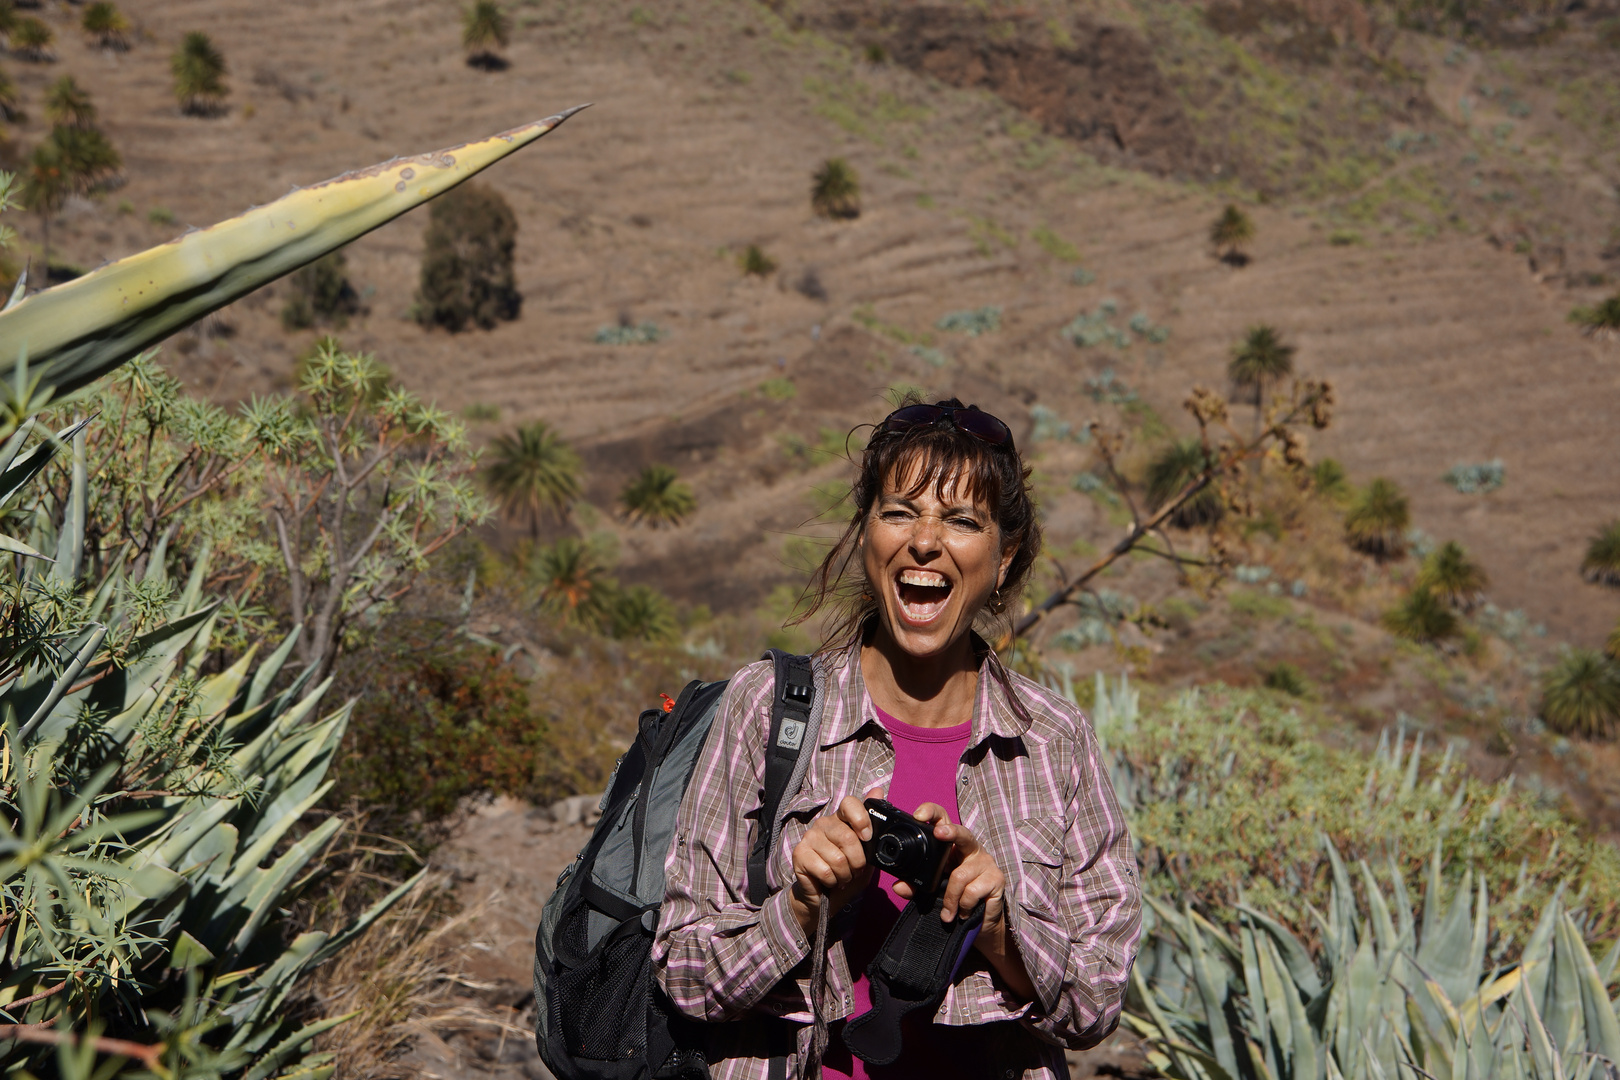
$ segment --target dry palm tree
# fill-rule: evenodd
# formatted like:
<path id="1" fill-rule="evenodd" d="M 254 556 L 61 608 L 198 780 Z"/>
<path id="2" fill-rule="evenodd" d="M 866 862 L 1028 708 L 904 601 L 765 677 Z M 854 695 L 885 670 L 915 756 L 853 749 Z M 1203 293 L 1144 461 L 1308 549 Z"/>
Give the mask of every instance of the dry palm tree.
<path id="1" fill-rule="evenodd" d="M 531 525 L 531 535 L 538 537 L 540 515 L 548 509 L 562 519 L 568 508 L 581 494 L 581 460 L 573 448 L 543 421 L 517 427 L 514 433 L 496 438 L 492 448 L 492 460 L 486 471 L 486 482 L 505 512 L 512 516 L 527 510 Z"/>
<path id="2" fill-rule="evenodd" d="M 677 473 L 667 466 L 654 464 L 647 467 L 625 487 L 620 497 L 628 519 L 655 527 L 661 524 L 677 525 L 696 508 L 695 496 L 686 484 L 679 482 Z"/>
<path id="3" fill-rule="evenodd" d="M 1595 650 L 1571 648 L 1545 676 L 1542 684 L 1541 717 L 1551 728 L 1564 734 L 1577 734 L 1591 738 L 1611 738 L 1620 719 L 1620 666 Z"/>
<path id="4" fill-rule="evenodd" d="M 1483 569 L 1469 558 L 1465 549 L 1455 541 L 1448 541 L 1425 558 L 1417 579 L 1418 588 L 1429 590 L 1439 599 L 1464 612 L 1471 611 L 1481 598 L 1489 580 Z"/>
<path id="5" fill-rule="evenodd" d="M 205 116 L 215 115 L 220 111 L 228 91 L 224 81 L 226 65 L 222 54 L 205 33 L 194 31 L 186 34 L 179 49 L 171 56 L 171 70 L 174 80 L 174 92 L 183 112 L 188 115 Z"/>
<path id="6" fill-rule="evenodd" d="M 102 49 L 125 51 L 129 48 L 128 32 L 132 29 L 129 19 L 110 0 L 99 0 L 86 8 L 81 24 L 82 29 L 88 38 Z"/>
<path id="7" fill-rule="evenodd" d="M 1241 249 L 1255 236 L 1255 228 L 1251 219 L 1237 206 L 1229 204 L 1211 226 L 1210 238 L 1223 262 L 1238 266 L 1246 265 L 1248 259 Z"/>
<path id="8" fill-rule="evenodd" d="M 1212 457 L 1197 437 L 1176 442 L 1164 448 L 1150 463 L 1147 473 L 1146 493 L 1149 503 L 1155 507 L 1163 506 L 1178 495 L 1212 463 Z M 1219 493 L 1212 487 L 1206 487 L 1172 513 L 1168 521 L 1177 528 L 1189 529 L 1218 520 L 1224 511 Z"/>
<path id="9" fill-rule="evenodd" d="M 1356 498 L 1345 516 L 1346 539 L 1352 548 L 1372 556 L 1381 562 L 1402 557 L 1405 551 L 1405 532 L 1409 523 L 1409 508 L 1407 499 L 1394 482 L 1384 478 L 1375 478 Z"/>
<path id="10" fill-rule="evenodd" d="M 859 181 L 856 171 L 841 157 L 826 160 L 813 176 L 811 195 L 812 208 L 816 214 L 832 219 L 848 220 L 859 216 L 860 210 L 860 198 Z"/>
<path id="11" fill-rule="evenodd" d="M 503 70 L 508 63 L 494 50 L 508 46 L 510 37 L 510 20 L 494 0 L 476 0 L 462 13 L 462 38 L 468 65 L 488 70 Z"/>
<path id="12" fill-rule="evenodd" d="M 1582 575 L 1587 581 L 1620 589 L 1620 518 L 1610 523 L 1591 539 L 1581 565 Z"/>
<path id="13" fill-rule="evenodd" d="M 44 107 L 46 116 L 53 124 L 83 128 L 91 127 L 96 119 L 97 111 L 88 94 L 77 82 L 72 75 L 64 75 L 47 90 Z"/>

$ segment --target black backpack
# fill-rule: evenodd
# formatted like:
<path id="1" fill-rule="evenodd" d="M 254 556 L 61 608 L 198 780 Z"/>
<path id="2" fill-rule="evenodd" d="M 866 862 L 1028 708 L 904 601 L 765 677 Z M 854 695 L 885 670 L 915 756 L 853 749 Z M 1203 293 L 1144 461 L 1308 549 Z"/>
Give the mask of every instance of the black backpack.
<path id="1" fill-rule="evenodd" d="M 676 815 L 728 682 L 690 682 L 669 711 L 654 709 L 641 713 L 637 738 L 618 764 L 603 797 L 602 814 L 588 843 L 559 877 L 556 890 L 545 905 L 536 938 L 535 984 L 537 1044 L 542 1059 L 559 1080 L 662 1080 L 707 1077 L 705 1025 L 678 1015 L 655 981 L 650 954 L 664 894 L 664 862 L 672 842 Z M 771 650 L 776 682 L 759 819 L 773 825 L 758 832 L 747 863 L 749 902 L 762 904 L 769 890 L 764 867 L 778 837 L 779 808 L 798 791 L 816 742 L 819 713 L 813 715 L 814 684 L 809 658 Z"/>

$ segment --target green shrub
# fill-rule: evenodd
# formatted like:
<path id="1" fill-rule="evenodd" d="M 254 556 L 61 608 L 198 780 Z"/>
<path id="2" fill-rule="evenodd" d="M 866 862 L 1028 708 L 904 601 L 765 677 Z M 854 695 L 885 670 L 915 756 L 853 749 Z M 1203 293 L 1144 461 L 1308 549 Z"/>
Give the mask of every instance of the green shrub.
<path id="1" fill-rule="evenodd" d="M 1280 906 L 1279 918 L 1291 927 L 1316 932 L 1305 902 L 1324 912 L 1331 901 L 1329 876 L 1324 876 L 1320 840 L 1324 834 L 1350 860 L 1394 857 L 1406 885 L 1418 887 L 1437 839 L 1455 875 L 1468 865 L 1484 876 L 1504 933 L 1522 939 L 1560 885 L 1585 896 L 1590 933 L 1611 933 L 1620 919 L 1620 851 L 1530 791 L 1476 779 L 1422 736 L 1385 731 L 1375 754 L 1328 746 L 1318 733 L 1335 721 L 1316 715 L 1310 704 L 1215 684 L 1131 706 L 1132 689 L 1100 689 L 1090 714 L 1102 743 L 1150 888 L 1176 888 L 1207 912 L 1233 917 L 1241 894 L 1251 906 Z"/>
<path id="2" fill-rule="evenodd" d="M 962 332 L 974 337 L 999 329 L 1001 322 L 1002 310 L 1001 306 L 985 306 L 985 307 L 950 312 L 941 317 L 936 324 L 937 329 L 953 332 Z"/>
<path id="3" fill-rule="evenodd" d="M 1287 662 L 1280 662 L 1271 668 L 1265 675 L 1264 684 L 1267 688 L 1279 691 L 1294 697 L 1306 697 L 1309 693 L 1309 685 L 1307 679 L 1297 666 Z"/>
<path id="4" fill-rule="evenodd" d="M 757 244 L 750 244 L 739 258 L 739 265 L 745 276 L 767 277 L 777 269 L 777 264 Z"/>
<path id="5" fill-rule="evenodd" d="M 15 19 L 7 32 L 12 51 L 21 58 L 38 62 L 49 61 L 52 57 L 50 47 L 54 41 L 54 33 L 46 23 L 33 16 L 23 16 Z"/>
<path id="6" fill-rule="evenodd" d="M 1456 636 L 1461 631 L 1461 625 L 1455 613 L 1435 592 L 1420 583 L 1406 594 L 1394 607 L 1384 614 L 1381 622 L 1390 632 L 1405 639 L 1427 644 L 1437 643 Z"/>
<path id="7" fill-rule="evenodd" d="M 1342 464 L 1332 458 L 1321 458 L 1310 470 L 1311 487 L 1318 495 L 1331 503 L 1338 504 L 1343 502 L 1351 496 L 1352 492 L 1347 473 Z"/>
<path id="8" fill-rule="evenodd" d="M 1593 649 L 1569 649 L 1543 677 L 1540 716 L 1554 731 L 1597 739 L 1613 738 L 1620 723 L 1620 666 L 1603 654 Z"/>
<path id="9" fill-rule="evenodd" d="M 1418 588 L 1428 590 L 1440 600 L 1456 608 L 1466 611 L 1470 610 L 1483 599 L 1483 591 L 1488 585 L 1488 577 L 1480 566 L 1468 557 L 1466 550 L 1457 541 L 1448 541 L 1424 559 L 1416 583 Z"/>
<path id="10" fill-rule="evenodd" d="M 1580 327 L 1583 333 L 1590 335 L 1610 335 L 1620 332 L 1620 294 L 1607 298 L 1592 307 L 1577 306 L 1568 314 L 1569 321 Z"/>
<path id="11" fill-rule="evenodd" d="M 599 629 L 608 622 L 616 589 L 598 553 L 589 545 L 574 537 L 562 537 L 553 544 L 532 550 L 527 560 L 526 572 L 531 584 L 536 590 L 541 607 L 566 622 L 590 629 Z"/>
<path id="12" fill-rule="evenodd" d="M 345 328 L 349 317 L 361 311 L 359 296 L 346 276 L 346 256 L 338 250 L 294 272 L 287 280 L 288 295 L 280 316 L 283 327 L 289 330 L 307 329 L 318 323 L 340 329 Z"/>
<path id="13" fill-rule="evenodd" d="M 1620 589 L 1620 518 L 1603 527 L 1590 541 L 1581 564 L 1581 572 L 1586 581 Z"/>
<path id="14" fill-rule="evenodd" d="M 611 604 L 607 628 L 614 638 L 633 639 L 651 642 L 666 642 L 676 638 L 677 628 L 674 608 L 668 598 L 649 586 L 637 585 L 619 591 Z"/>
<path id="15" fill-rule="evenodd" d="M 1400 558 L 1405 554 L 1406 543 L 1405 536 L 1410 520 L 1408 500 L 1395 483 L 1385 478 L 1375 478 L 1364 490 L 1357 494 L 1346 514 L 1344 522 L 1347 541 L 1352 548 L 1382 561 Z"/>
<path id="16" fill-rule="evenodd" d="M 368 650 L 363 662 L 346 665 L 343 691 L 359 701 L 334 769 L 336 785 L 327 800 L 336 806 L 354 800 L 371 812 L 372 825 L 388 835 L 407 835 L 431 827 L 452 813 L 463 798 L 486 794 L 523 794 L 531 781 L 546 734 L 546 721 L 531 709 L 528 686 L 495 650 L 455 638 L 439 623 L 419 621 L 407 626 L 394 626 Z"/>
<path id="17" fill-rule="evenodd" d="M 1253 239 L 1256 230 L 1252 221 L 1238 206 L 1228 204 L 1210 228 L 1210 240 L 1225 261 L 1239 263 L 1246 262 L 1241 250 Z"/>
<path id="18" fill-rule="evenodd" d="M 1475 464 L 1460 464 L 1447 471 L 1441 479 L 1461 494 L 1484 494 L 1500 489 L 1505 481 L 1505 468 L 1501 459 Z"/>
<path id="19" fill-rule="evenodd" d="M 811 198 L 812 209 L 817 215 L 836 220 L 847 220 L 857 218 L 860 212 L 860 183 L 855 169 L 843 158 L 833 158 L 825 161 L 812 177 Z"/>
<path id="20" fill-rule="evenodd" d="M 171 56 L 171 72 L 174 80 L 173 91 L 186 115 L 209 116 L 218 114 L 228 93 L 224 78 L 226 67 L 224 57 L 206 33 L 194 31 L 185 35 L 178 50 Z"/>
<path id="21" fill-rule="evenodd" d="M 1146 479 L 1146 493 L 1149 504 L 1156 509 L 1163 506 L 1178 495 L 1213 463 L 1212 457 L 1205 449 L 1200 439 L 1194 437 L 1170 444 L 1160 451 L 1149 464 Z M 1172 512 L 1168 522 L 1179 528 L 1188 529 L 1215 522 L 1223 516 L 1224 508 L 1219 492 L 1212 486 L 1207 486 Z"/>
<path id="22" fill-rule="evenodd" d="M 467 54 L 467 65 L 488 70 L 503 70 L 508 63 L 494 50 L 507 47 L 510 39 L 511 20 L 493 0 L 475 0 L 462 12 L 462 42 Z"/>
<path id="23" fill-rule="evenodd" d="M 517 218 L 503 196 L 488 187 L 468 183 L 445 194 L 432 204 L 424 251 L 417 304 L 417 320 L 425 326 L 436 325 L 457 333 L 471 324 L 486 330 L 519 317 L 522 299 L 515 286 L 514 259 Z"/>
<path id="24" fill-rule="evenodd" d="M 473 402 L 462 408 L 462 417 L 471 422 L 479 423 L 496 422 L 501 418 L 501 410 L 499 406 L 483 402 Z"/>
<path id="25" fill-rule="evenodd" d="M 628 483 L 619 497 L 629 520 L 634 523 L 643 523 L 656 527 L 661 524 L 678 525 L 682 519 L 691 515 L 696 510 L 696 500 L 689 486 L 679 481 L 677 472 L 667 466 L 656 464 L 645 467 L 638 476 Z"/>
<path id="26" fill-rule="evenodd" d="M 758 387 L 759 393 L 768 400 L 780 402 L 793 399 L 797 393 L 796 384 L 790 379 L 783 377 L 777 377 L 763 381 Z"/>
<path id="27" fill-rule="evenodd" d="M 619 323 L 598 328 L 593 339 L 595 343 L 613 345 L 653 344 L 667 336 L 667 332 L 652 321 L 644 321 L 638 325 L 623 321 Z"/>
<path id="28" fill-rule="evenodd" d="M 128 33 L 133 28 L 127 17 L 110 0 L 98 0 L 86 7 L 81 23 L 82 30 L 94 44 L 105 50 L 126 51 L 129 47 Z"/>

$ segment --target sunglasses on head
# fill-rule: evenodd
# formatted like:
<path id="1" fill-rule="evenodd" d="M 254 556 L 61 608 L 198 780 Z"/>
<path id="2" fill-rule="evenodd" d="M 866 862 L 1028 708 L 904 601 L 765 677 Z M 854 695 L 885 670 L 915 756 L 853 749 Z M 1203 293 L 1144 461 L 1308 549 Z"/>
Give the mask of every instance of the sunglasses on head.
<path id="1" fill-rule="evenodd" d="M 1012 434 L 1008 426 L 998 418 L 971 405 L 963 406 L 917 404 L 903 407 L 891 413 L 879 426 L 879 431 L 900 433 L 933 426 L 944 420 L 963 432 L 994 446 L 1012 446 Z"/>

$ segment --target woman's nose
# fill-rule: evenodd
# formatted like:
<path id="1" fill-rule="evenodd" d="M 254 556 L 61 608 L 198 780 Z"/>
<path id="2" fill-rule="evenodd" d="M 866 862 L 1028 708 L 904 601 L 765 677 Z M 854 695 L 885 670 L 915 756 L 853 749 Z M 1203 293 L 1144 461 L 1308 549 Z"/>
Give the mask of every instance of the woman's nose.
<path id="1" fill-rule="evenodd" d="M 918 551 L 927 551 L 939 548 L 942 523 L 939 517 L 930 515 L 920 515 L 912 531 L 911 546 Z"/>

